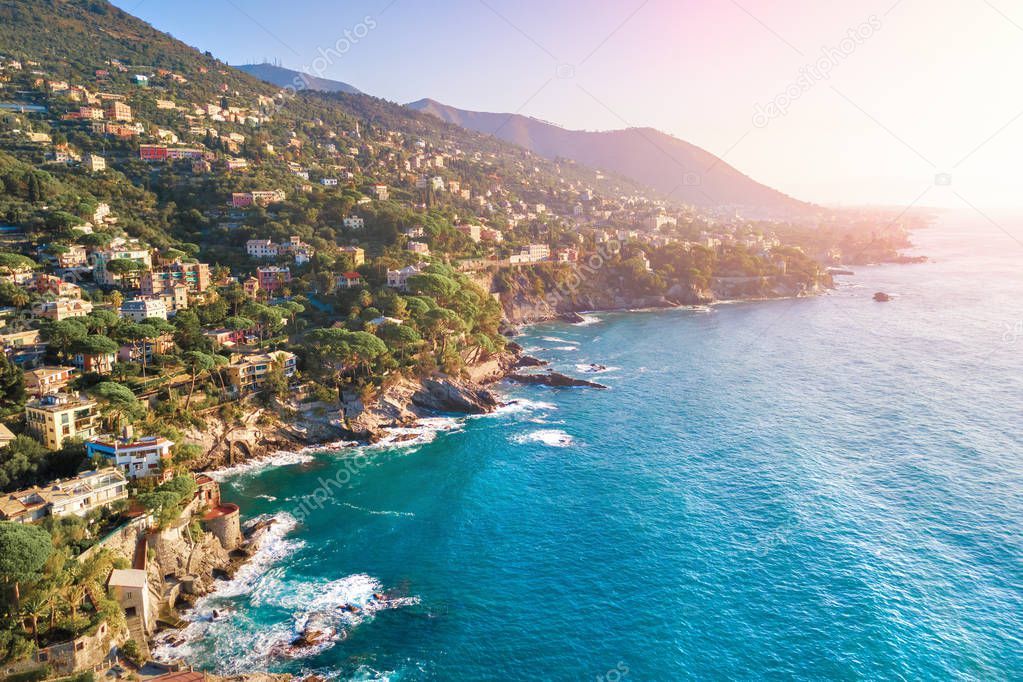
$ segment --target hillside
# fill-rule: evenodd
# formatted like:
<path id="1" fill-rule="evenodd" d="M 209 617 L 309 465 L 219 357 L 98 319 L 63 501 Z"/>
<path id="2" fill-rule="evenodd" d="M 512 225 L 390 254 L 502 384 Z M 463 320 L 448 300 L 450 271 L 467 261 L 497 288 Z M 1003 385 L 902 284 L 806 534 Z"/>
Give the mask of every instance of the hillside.
<path id="1" fill-rule="evenodd" d="M 591 167 L 616 173 L 659 191 L 670 200 L 705 207 L 737 207 L 753 213 L 790 215 L 808 210 L 811 206 L 755 181 L 714 155 L 696 146 L 651 128 L 634 128 L 603 132 L 573 131 L 523 115 L 469 111 L 450 107 L 428 98 L 406 105 L 413 109 L 431 114 L 445 121 L 508 141 L 548 158 L 569 158 Z"/>
<path id="2" fill-rule="evenodd" d="M 235 65 L 235 68 L 278 87 L 315 90 L 323 92 L 340 92 L 352 94 L 358 94 L 362 92 L 353 86 L 343 82 L 314 76 L 268 63 Z"/>

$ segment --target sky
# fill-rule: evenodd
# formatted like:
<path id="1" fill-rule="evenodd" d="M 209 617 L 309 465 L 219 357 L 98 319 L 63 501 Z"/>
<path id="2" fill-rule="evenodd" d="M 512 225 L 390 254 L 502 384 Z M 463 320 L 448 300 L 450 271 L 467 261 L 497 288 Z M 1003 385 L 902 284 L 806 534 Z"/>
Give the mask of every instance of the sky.
<path id="1" fill-rule="evenodd" d="M 1023 209 L 1023 87 L 1018 74 L 1023 61 L 1023 3 L 1019 0 L 802 0 L 453 0 L 427 3 L 410 0 L 290 0 L 115 0 L 115 4 L 178 38 L 232 64 L 266 61 L 349 83 L 370 94 L 403 103 L 427 97 L 464 109 L 521 113 L 574 129 L 600 130 L 649 125 L 709 150 L 754 179 L 801 199 L 834 205 L 949 206 L 988 210 Z"/>

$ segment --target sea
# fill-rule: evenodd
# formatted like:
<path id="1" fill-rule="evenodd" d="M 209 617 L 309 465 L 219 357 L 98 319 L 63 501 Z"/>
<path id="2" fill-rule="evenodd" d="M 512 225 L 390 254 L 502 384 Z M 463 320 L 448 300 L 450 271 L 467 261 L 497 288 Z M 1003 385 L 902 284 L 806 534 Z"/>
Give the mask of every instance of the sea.
<path id="1" fill-rule="evenodd" d="M 156 654 L 226 675 L 261 670 L 348 680 L 684 680 L 688 679 L 1003 680 L 1023 678 L 1023 221 L 963 212 L 944 214 L 933 227 L 915 232 L 913 253 L 930 257 L 923 264 L 856 267 L 827 296 L 730 304 L 702 308 L 591 314 L 582 325 L 555 323 L 532 326 L 517 341 L 557 370 L 601 383 L 608 389 L 497 386 L 506 405 L 492 416 L 436 418 L 400 435 L 412 440 L 289 454 L 219 473 L 225 499 L 241 504 L 246 520 L 277 519 L 254 559 L 189 614 L 186 629 L 165 634 Z M 319 633 L 306 648 L 289 646 L 302 631 Z M 893 296 L 886 304 L 872 300 L 878 290 Z"/>

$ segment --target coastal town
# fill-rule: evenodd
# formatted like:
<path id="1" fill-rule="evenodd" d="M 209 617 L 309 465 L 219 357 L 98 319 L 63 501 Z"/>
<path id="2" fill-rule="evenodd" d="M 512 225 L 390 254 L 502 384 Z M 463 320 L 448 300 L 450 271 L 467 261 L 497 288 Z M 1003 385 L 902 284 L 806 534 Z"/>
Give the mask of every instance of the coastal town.
<path id="1" fill-rule="evenodd" d="M 745 217 L 737 206 L 700 209 L 652 193 L 624 178 L 566 161 L 553 161 L 372 98 L 284 92 L 194 51 L 144 64 L 135 53 L 84 45 L 72 62 L 39 49 L 28 25 L 22 46 L 0 43 L 0 439 L 0 570 L 5 627 L 0 634 L 0 668 L 7 679 L 26 682 L 120 668 L 135 676 L 147 665 L 152 638 L 243 561 L 266 526 L 241 523 L 239 507 L 224 500 L 208 470 L 281 448 L 378 437 L 377 428 L 407 423 L 419 408 L 474 410 L 465 395 L 506 372 L 515 325 L 592 310 L 706 304 L 713 300 L 812 295 L 831 285 L 830 267 L 888 259 L 906 243 L 904 225 L 880 225 L 868 239 L 856 232 L 871 216 L 820 214 L 826 233 L 778 218 Z M 88 20 L 141 30 L 117 9 Z M 187 670 L 169 665 L 156 680 L 196 682 Z M 373 413 L 393 395 L 404 396 L 398 413 Z"/>

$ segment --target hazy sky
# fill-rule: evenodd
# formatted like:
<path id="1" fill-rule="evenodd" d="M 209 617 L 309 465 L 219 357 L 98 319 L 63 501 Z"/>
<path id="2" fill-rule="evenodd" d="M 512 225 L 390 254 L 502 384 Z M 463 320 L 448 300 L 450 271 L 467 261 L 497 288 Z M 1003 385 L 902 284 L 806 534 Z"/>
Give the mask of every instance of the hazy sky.
<path id="1" fill-rule="evenodd" d="M 1023 78 L 1023 2 L 1019 0 L 802 0 L 620 0 L 452 0 L 441 3 L 388 0 L 333 2 L 325 0 L 117 0 L 118 5 L 177 37 L 232 64 L 270 59 L 292 68 L 351 83 L 365 92 L 403 103 L 427 96 L 466 109 L 523 113 L 573 128 L 606 129 L 644 125 L 656 127 L 709 150 L 758 180 L 800 198 L 824 203 L 870 203 L 1023 208 Z M 322 51 L 339 48 L 325 60 Z"/>

